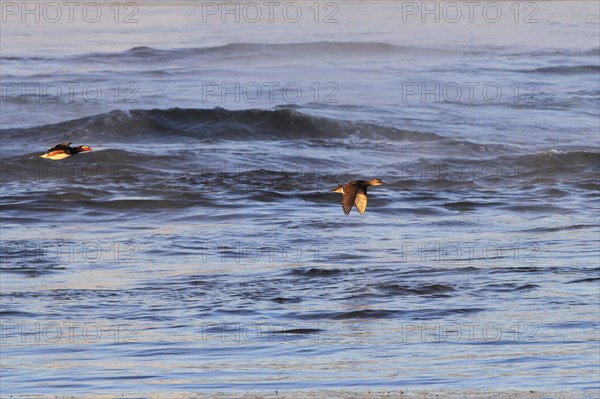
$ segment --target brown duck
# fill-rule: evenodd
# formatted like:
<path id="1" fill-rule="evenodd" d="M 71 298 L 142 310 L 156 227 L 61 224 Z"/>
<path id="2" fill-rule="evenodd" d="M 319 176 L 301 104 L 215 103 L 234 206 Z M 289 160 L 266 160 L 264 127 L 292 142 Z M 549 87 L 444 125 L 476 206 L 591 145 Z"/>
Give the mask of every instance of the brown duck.
<path id="1" fill-rule="evenodd" d="M 92 151 L 90 147 L 86 145 L 75 147 L 70 147 L 71 142 L 66 141 L 66 142 L 54 146 L 48 149 L 44 154 L 40 155 L 40 157 L 54 160 L 58 160 L 63 159 L 81 152 Z"/>
<path id="2" fill-rule="evenodd" d="M 372 186 L 382 185 L 383 181 L 379 179 L 373 179 L 369 180 L 359 180 L 351 181 L 330 191 L 335 192 L 342 193 L 342 207 L 345 214 L 348 215 L 354 204 L 361 215 L 365 212 L 367 204 L 367 187 Z"/>

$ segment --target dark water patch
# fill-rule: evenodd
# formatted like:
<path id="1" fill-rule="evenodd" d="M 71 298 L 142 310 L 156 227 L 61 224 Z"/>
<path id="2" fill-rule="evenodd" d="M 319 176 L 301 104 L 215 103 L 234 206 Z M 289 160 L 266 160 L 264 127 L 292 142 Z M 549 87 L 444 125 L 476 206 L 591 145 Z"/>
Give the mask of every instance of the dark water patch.
<path id="1" fill-rule="evenodd" d="M 41 57 L 37 56 L 33 57 L 28 57 L 8 56 L 0 56 L 0 61 L 17 61 L 21 62 L 24 61 L 47 61 L 55 59 L 51 57 Z"/>
<path id="2" fill-rule="evenodd" d="M 588 277 L 590 278 L 586 278 L 574 280 L 566 282 L 566 284 L 581 283 L 590 283 L 600 281 L 600 277 Z"/>
<path id="3" fill-rule="evenodd" d="M 314 268 L 312 267 L 307 269 L 305 268 L 296 268 L 291 270 L 287 274 L 294 276 L 309 277 L 326 277 L 337 276 L 349 273 L 350 270 L 338 269 Z"/>
<path id="4" fill-rule="evenodd" d="M 563 198 L 569 196 L 570 192 L 554 187 L 546 187 L 548 188 L 543 188 L 537 192 L 539 192 L 539 193 L 552 198 Z"/>
<path id="5" fill-rule="evenodd" d="M 297 328 L 295 329 L 279 330 L 277 330 L 269 331 L 274 334 L 308 334 L 322 332 L 328 331 L 327 330 L 312 328 Z"/>
<path id="6" fill-rule="evenodd" d="M 536 364 L 542 364 L 542 363 L 566 361 L 565 359 L 567 358 L 563 353 L 559 356 L 547 356 L 549 355 L 541 356 L 528 356 L 508 357 L 501 360 L 495 360 L 488 363 L 493 364 L 518 364 L 523 363 L 527 364 L 531 363 Z"/>
<path id="7" fill-rule="evenodd" d="M 385 208 L 385 215 L 412 216 L 434 216 L 448 214 L 448 212 L 443 211 L 436 207 L 421 207 L 415 208 L 397 207 L 393 207 L 389 206 Z"/>
<path id="8" fill-rule="evenodd" d="M 504 283 L 490 283 L 492 284 L 487 284 L 482 288 L 477 291 L 507 292 L 524 291 L 529 291 L 540 287 L 539 285 L 533 284 Z"/>
<path id="9" fill-rule="evenodd" d="M 522 273 L 534 275 L 550 273 L 555 274 L 570 274 L 576 272 L 589 273 L 591 269 L 582 269 L 575 267 L 539 266 L 505 266 L 499 267 L 488 268 L 487 271 L 492 274 L 517 273 L 521 274 Z"/>
<path id="10" fill-rule="evenodd" d="M 592 181 L 600 169 L 600 153 L 588 151 L 543 151 L 530 156 L 526 159 L 522 156 L 514 160 L 523 162 L 523 165 L 528 168 L 529 173 L 523 177 L 531 176 L 531 180 L 524 181 L 535 181 L 535 179 L 549 176 L 556 177 L 579 174 L 579 181 L 589 177 Z"/>
<path id="11" fill-rule="evenodd" d="M 337 312 L 329 314 L 329 318 L 333 320 L 360 319 L 383 319 L 395 317 L 401 312 L 391 310 L 377 309 L 367 309 L 365 310 L 361 310 L 346 312 Z"/>
<path id="12" fill-rule="evenodd" d="M 9 267 L 11 266 L 4 266 L 0 267 L 0 273 L 11 273 L 22 274 L 28 277 L 38 277 L 43 276 L 57 272 L 67 270 L 67 268 L 63 266 L 53 265 L 42 265 L 38 267 L 27 264 L 28 265 Z"/>
<path id="13" fill-rule="evenodd" d="M 451 202 L 442 204 L 442 208 L 443 207 L 447 209 L 461 211 L 472 211 L 481 206 L 483 206 L 488 205 L 484 203 L 480 203 L 472 201 L 458 201 L 456 202 Z"/>
<path id="14" fill-rule="evenodd" d="M 28 312 L 23 311 L 5 310 L 0 310 L 0 317 L 35 317 L 39 316 L 39 314 Z"/>
<path id="15" fill-rule="evenodd" d="M 542 67 L 533 69 L 523 70 L 519 72 L 529 73 L 548 74 L 568 75 L 591 74 L 596 74 L 600 73 L 600 66 L 596 65 L 578 65 L 576 66 L 562 66 Z"/>
<path id="16" fill-rule="evenodd" d="M 187 281 L 186 284 L 194 286 L 210 286 L 211 284 L 209 281 L 203 280 L 192 279 L 192 280 Z"/>
<path id="17" fill-rule="evenodd" d="M 75 201 L 73 202 L 82 201 L 88 201 L 96 198 L 96 196 L 86 195 L 88 194 L 76 191 L 72 191 L 70 192 L 55 192 L 47 194 L 47 199 L 51 200 L 62 201 Z"/>
<path id="18" fill-rule="evenodd" d="M 362 255 L 354 253 L 338 251 L 338 248 L 332 243 L 330 247 L 323 244 L 322 249 L 328 252 L 323 254 L 328 258 L 326 259 L 333 262 L 350 261 L 354 261 L 368 259 L 372 258 L 372 256 L 367 254 Z"/>
<path id="19" fill-rule="evenodd" d="M 412 286 L 405 286 L 397 284 L 381 284 L 374 287 L 387 295 L 402 295 L 445 296 L 450 296 L 447 294 L 456 290 L 454 287 L 442 284 L 428 284 Z"/>
<path id="20" fill-rule="evenodd" d="M 432 221 L 427 223 L 427 225 L 445 227 L 471 227 L 479 225 L 479 223 L 477 222 L 461 220 L 443 220 L 439 221 Z"/>
<path id="21" fill-rule="evenodd" d="M 570 225 L 554 227 L 540 227 L 531 229 L 519 230 L 524 232 L 541 233 L 557 232 L 564 231 L 575 230 L 579 230 L 593 228 L 598 228 L 598 225 L 586 224 L 578 224 L 574 225 Z"/>
<path id="22" fill-rule="evenodd" d="M 600 326 L 600 323 L 595 323 L 579 321 L 565 321 L 567 322 L 553 323 L 547 323 L 540 325 L 540 328 L 557 329 L 561 329 L 594 330 L 598 330 Z"/>
<path id="23" fill-rule="evenodd" d="M 469 315 L 477 313 L 483 312 L 487 309 L 481 308 L 460 308 L 456 309 L 428 309 L 424 310 L 414 311 L 413 317 L 416 319 L 432 319 L 444 317 L 454 316 Z"/>
<path id="24" fill-rule="evenodd" d="M 295 297 L 291 298 L 281 297 L 270 298 L 271 301 L 282 304 L 285 303 L 297 303 L 302 302 L 302 298 Z"/>
<path id="25" fill-rule="evenodd" d="M 520 213 L 525 212 L 537 213 L 552 214 L 558 214 L 556 213 L 564 214 L 569 213 L 572 211 L 563 207 L 551 205 L 537 204 L 539 205 L 527 205 L 521 204 L 519 205 L 513 205 L 505 206 L 501 207 L 501 209 Z"/>
<path id="26" fill-rule="evenodd" d="M 600 97 L 600 90 L 598 89 L 588 89 L 586 90 L 580 90 L 573 92 L 567 92 L 567 94 L 572 95 L 580 96 L 593 97 Z"/>
<path id="27" fill-rule="evenodd" d="M 576 186 L 581 189 L 586 190 L 597 192 L 600 191 L 600 183 L 592 182 L 580 182 L 582 183 L 577 183 Z"/>
<path id="28" fill-rule="evenodd" d="M 541 273 L 547 271 L 547 270 L 542 267 L 528 266 L 525 266 L 521 267 L 512 267 L 492 268 L 489 272 L 496 273 L 511 273 L 515 272 L 522 273 Z"/>
<path id="29" fill-rule="evenodd" d="M 531 57 L 547 59 L 547 58 L 556 56 L 563 57 L 570 57 L 593 56 L 600 56 L 600 46 L 595 48 L 591 48 L 586 50 L 577 49 L 556 48 L 558 49 L 542 49 L 538 50 L 521 52 L 513 53 L 502 54 L 503 56 L 516 57 L 523 57 L 527 58 Z"/>
<path id="30" fill-rule="evenodd" d="M 443 278 L 448 275 L 456 275 L 463 274 L 470 275 L 487 271 L 487 268 L 480 268 L 472 266 L 464 267 L 441 267 L 443 266 L 431 267 L 413 266 L 409 263 L 398 263 L 396 268 L 366 268 L 364 272 L 374 276 L 380 276 L 390 278 L 399 278 L 406 279 L 422 277 L 424 274 L 431 278 L 435 276 L 440 276 Z M 402 249 L 397 249 L 396 253 L 401 253 Z"/>
<path id="31" fill-rule="evenodd" d="M 134 198 L 130 199 L 123 199 L 103 201 L 96 201 L 92 203 L 83 203 L 80 205 L 88 207 L 92 206 L 98 209 L 109 209 L 115 211 L 119 210 L 136 211 L 172 210 L 188 208 L 196 204 L 195 202 L 172 199 L 171 200 L 165 199 L 149 199 Z"/>
<path id="32" fill-rule="evenodd" d="M 26 291 L 15 292 L 4 295 L 9 298 L 23 298 L 21 299 L 37 298 L 46 299 L 50 301 L 69 301 L 78 302 L 77 306 L 81 305 L 80 301 L 91 299 L 99 300 L 100 299 L 119 300 L 124 296 L 130 296 L 130 291 L 94 289 L 54 289 L 52 290 Z"/>
<path id="33" fill-rule="evenodd" d="M 440 199 L 440 193 L 436 192 L 433 192 L 429 193 L 415 193 L 411 195 L 407 196 L 403 199 L 404 201 L 413 202 L 418 202 L 420 203 L 428 201 L 436 201 Z"/>
<path id="34" fill-rule="evenodd" d="M 276 192 L 270 191 L 264 191 L 257 194 L 251 196 L 249 199 L 260 202 L 269 203 L 283 199 L 289 198 L 288 197 L 288 196 Z"/>
<path id="35" fill-rule="evenodd" d="M 296 194 L 295 197 L 303 199 L 305 201 L 316 203 L 331 203 L 332 197 L 332 193 L 328 191 L 324 190 L 322 191 Z M 321 222 L 317 221 L 313 221 L 315 226 Z"/>
<path id="36" fill-rule="evenodd" d="M 452 316 L 468 315 L 486 311 L 482 308 L 460 308 L 456 309 L 431 309 L 409 310 L 366 309 L 346 312 L 318 312 L 299 314 L 295 314 L 293 318 L 312 320 L 316 319 L 327 320 L 367 319 L 379 319 L 400 318 L 418 320 L 425 320 L 434 319 Z"/>

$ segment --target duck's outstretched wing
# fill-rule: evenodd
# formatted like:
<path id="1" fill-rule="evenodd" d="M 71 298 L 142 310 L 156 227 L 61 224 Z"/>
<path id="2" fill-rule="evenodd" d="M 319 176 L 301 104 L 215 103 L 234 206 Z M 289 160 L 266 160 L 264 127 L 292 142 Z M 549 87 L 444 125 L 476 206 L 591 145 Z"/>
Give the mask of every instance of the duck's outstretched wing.
<path id="1" fill-rule="evenodd" d="M 50 148 L 46 151 L 47 154 L 54 151 L 64 151 L 68 150 L 71 143 L 71 142 L 66 141 L 64 142 L 56 145 Z"/>
<path id="2" fill-rule="evenodd" d="M 356 190 L 356 192 L 354 202 L 358 211 L 362 216 L 365 212 L 367 204 L 367 196 L 366 189 L 360 189 L 360 188 Z"/>
<path id="3" fill-rule="evenodd" d="M 348 185 L 344 187 L 342 199 L 342 206 L 345 216 L 349 214 L 354 204 L 357 193 L 357 187 L 353 185 Z"/>

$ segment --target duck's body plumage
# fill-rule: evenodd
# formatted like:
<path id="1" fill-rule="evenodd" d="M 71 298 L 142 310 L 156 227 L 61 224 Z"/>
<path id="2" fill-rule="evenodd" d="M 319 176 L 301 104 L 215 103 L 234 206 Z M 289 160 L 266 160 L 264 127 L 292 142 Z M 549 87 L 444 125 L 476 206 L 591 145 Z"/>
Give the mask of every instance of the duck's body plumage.
<path id="1" fill-rule="evenodd" d="M 58 160 L 66 158 L 72 155 L 75 155 L 81 152 L 92 151 L 91 147 L 84 145 L 77 147 L 70 147 L 71 142 L 66 141 L 66 142 L 54 146 L 48 149 L 44 154 L 40 155 L 40 157 L 54 160 Z"/>
<path id="2" fill-rule="evenodd" d="M 368 198 L 367 197 L 367 188 L 371 186 L 380 185 L 384 183 L 379 179 L 373 179 L 369 180 L 357 180 L 351 181 L 330 191 L 341 193 L 342 195 L 342 207 L 345 214 L 349 214 L 353 206 L 356 206 L 356 208 L 361 215 L 365 213 Z"/>

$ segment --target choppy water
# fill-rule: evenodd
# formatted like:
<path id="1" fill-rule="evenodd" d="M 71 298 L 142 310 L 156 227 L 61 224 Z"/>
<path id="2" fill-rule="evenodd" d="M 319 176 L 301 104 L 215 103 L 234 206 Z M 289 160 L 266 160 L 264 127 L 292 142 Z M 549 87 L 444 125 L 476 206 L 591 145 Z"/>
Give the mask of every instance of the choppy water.
<path id="1" fill-rule="evenodd" d="M 337 23 L 222 23 L 217 19 L 202 23 L 202 6 L 185 3 L 167 8 L 140 3 L 136 24 L 92 23 L 26 24 L 9 18 L 2 28 L 2 147 L 2 268 L 1 273 L 2 395 L 19 397 L 69 395 L 159 395 L 225 391 L 267 392 L 313 389 L 460 389 L 498 392 L 510 390 L 561 392 L 589 398 L 598 395 L 599 209 L 599 76 L 598 9 L 593 3 L 538 2 L 537 23 L 515 23 L 508 3 L 501 3 L 507 18 L 495 25 L 482 21 L 434 24 L 402 18 L 402 3 L 350 2 L 338 4 Z M 339 195 L 328 191 L 349 179 L 379 177 L 386 183 L 370 190 L 366 215 L 343 215 Z M 47 147 L 66 140 L 95 149 L 57 163 L 36 157 Z"/>

